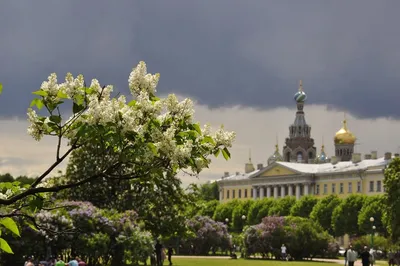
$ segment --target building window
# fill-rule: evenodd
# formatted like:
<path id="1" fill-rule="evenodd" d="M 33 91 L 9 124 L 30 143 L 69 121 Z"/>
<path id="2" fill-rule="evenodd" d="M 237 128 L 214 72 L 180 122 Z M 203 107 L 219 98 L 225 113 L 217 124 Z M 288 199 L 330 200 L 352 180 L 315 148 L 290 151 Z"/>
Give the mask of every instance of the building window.
<path id="1" fill-rule="evenodd" d="M 381 192 L 381 181 L 377 181 L 377 186 L 376 190 L 377 192 Z"/>
<path id="2" fill-rule="evenodd" d="M 369 190 L 371 192 L 375 191 L 374 190 L 374 181 L 370 181 Z"/>
<path id="3" fill-rule="evenodd" d="M 241 196 L 241 189 L 239 189 L 238 192 L 238 198 L 241 198 L 242 194 Z"/>
<path id="4" fill-rule="evenodd" d="M 361 190 L 361 181 L 358 181 L 357 184 L 357 192 L 359 192 L 360 194 Z"/>
<path id="5" fill-rule="evenodd" d="M 344 187 L 343 183 L 340 183 L 340 188 L 339 193 L 341 193 L 341 195 L 344 191 Z"/>
<path id="6" fill-rule="evenodd" d="M 247 198 L 248 196 L 247 192 L 248 193 L 247 189 L 246 188 L 244 191 L 244 198 Z"/>
<path id="7" fill-rule="evenodd" d="M 327 184 L 324 184 L 324 194 L 327 194 Z"/>
<path id="8" fill-rule="evenodd" d="M 352 193 L 352 182 L 349 182 L 348 185 L 348 193 Z"/>
<path id="9" fill-rule="evenodd" d="M 320 193 L 320 186 L 318 183 L 316 186 L 316 193 L 314 194 L 319 195 Z"/>
<path id="10" fill-rule="evenodd" d="M 300 163 L 302 162 L 303 158 L 303 156 L 301 152 L 298 152 L 297 155 L 297 162 Z"/>
<path id="11" fill-rule="evenodd" d="M 253 193 L 254 190 L 255 189 L 251 189 L 251 198 L 255 197 L 254 196 L 254 193 L 253 195 L 254 192 Z"/>
<path id="12" fill-rule="evenodd" d="M 336 184 L 332 184 L 332 192 L 333 194 L 336 193 Z"/>
<path id="13" fill-rule="evenodd" d="M 237 191 L 233 190 L 232 191 L 232 199 L 236 198 L 235 197 L 235 192 Z"/>
<path id="14" fill-rule="evenodd" d="M 230 197 L 230 191 L 228 189 L 226 193 L 226 198 L 229 199 Z"/>

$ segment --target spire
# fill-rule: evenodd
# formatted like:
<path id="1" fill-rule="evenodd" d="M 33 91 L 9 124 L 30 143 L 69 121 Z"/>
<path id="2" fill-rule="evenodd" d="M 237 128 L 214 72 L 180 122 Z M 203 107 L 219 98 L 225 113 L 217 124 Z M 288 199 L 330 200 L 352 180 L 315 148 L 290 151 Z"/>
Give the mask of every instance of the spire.
<path id="1" fill-rule="evenodd" d="M 276 147 L 275 152 L 277 152 L 279 153 L 279 149 L 278 140 L 278 135 L 276 135 L 276 142 L 275 149 Z"/>
<path id="2" fill-rule="evenodd" d="M 249 162 L 245 164 L 245 173 L 249 173 L 255 170 L 253 163 L 251 161 L 251 149 L 249 149 Z"/>
<path id="3" fill-rule="evenodd" d="M 299 92 L 303 92 L 303 88 L 302 81 L 301 79 L 299 82 Z"/>
<path id="4" fill-rule="evenodd" d="M 322 136 L 322 140 L 321 153 L 324 152 L 324 136 Z"/>
<path id="5" fill-rule="evenodd" d="M 249 163 L 251 163 L 251 147 L 249 150 Z"/>

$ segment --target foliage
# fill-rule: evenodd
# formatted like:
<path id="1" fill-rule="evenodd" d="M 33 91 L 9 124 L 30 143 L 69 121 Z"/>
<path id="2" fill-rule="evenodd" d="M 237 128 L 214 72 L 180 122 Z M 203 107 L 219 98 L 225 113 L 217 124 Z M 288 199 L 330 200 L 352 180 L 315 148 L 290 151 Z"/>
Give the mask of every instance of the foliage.
<path id="1" fill-rule="evenodd" d="M 318 201 L 318 202 L 314 207 L 310 215 L 310 218 L 320 224 L 324 230 L 328 231 L 329 234 L 333 235 L 333 230 L 331 225 L 332 223 L 332 213 L 336 206 L 337 206 L 341 203 L 341 199 L 340 199 L 335 195 L 330 195 L 326 197 Z"/>
<path id="2" fill-rule="evenodd" d="M 358 224 L 358 214 L 363 206 L 364 205 L 365 195 L 353 194 L 344 199 L 334 210 L 332 213 L 332 228 L 335 236 L 343 236 L 344 234 L 355 235 L 360 235 L 360 232 Z"/>
<path id="3" fill-rule="evenodd" d="M 287 219 L 287 244 L 288 251 L 294 259 L 312 258 L 316 256 L 324 256 L 325 254 L 332 253 L 336 251 L 335 256 L 338 250 L 336 245 L 336 250 L 331 250 L 334 245 L 332 245 L 335 241 L 327 232 L 323 230 L 321 226 L 311 220 L 299 217 L 291 217 Z"/>
<path id="4" fill-rule="evenodd" d="M 372 247 L 376 250 L 381 250 L 385 252 L 387 252 L 391 247 L 391 245 L 390 240 L 382 236 L 374 236 L 374 247 Z M 371 245 L 371 237 L 370 235 L 366 235 L 353 239 L 352 242 L 352 246 L 357 250 L 362 250 L 366 246 L 370 247 Z"/>
<path id="5" fill-rule="evenodd" d="M 208 217 L 204 216 L 196 216 L 186 222 L 188 229 L 192 233 L 183 243 L 187 250 L 190 245 L 193 245 L 195 254 L 207 255 L 211 249 L 215 249 L 219 248 L 223 250 L 228 249 L 231 245 L 231 239 L 226 225 L 220 222 L 217 222 Z"/>
<path id="6" fill-rule="evenodd" d="M 289 254 L 296 259 L 311 258 L 320 255 L 322 256 L 328 252 L 330 247 L 334 242 L 334 240 L 327 232 L 323 231 L 322 227 L 310 220 L 299 217 L 265 217 L 260 224 L 248 227 L 244 234 L 244 244 L 247 256 L 259 253 L 264 257 L 271 253 L 276 258 L 280 258 L 280 248 L 282 244 L 286 245 Z"/>
<path id="7" fill-rule="evenodd" d="M 259 199 L 255 200 L 248 210 L 247 219 L 249 225 L 254 225 L 259 224 L 262 220 L 263 218 L 268 216 L 269 210 L 273 205 L 274 203 L 274 199 L 268 198 L 262 198 L 264 199 Z"/>
<path id="8" fill-rule="evenodd" d="M 200 211 L 199 209 L 198 214 L 198 215 L 203 216 L 213 217 L 216 209 L 220 204 L 219 200 L 212 200 L 210 201 L 201 201 Z"/>
<path id="9" fill-rule="evenodd" d="M 213 218 L 215 221 L 224 222 L 228 219 L 228 224 L 232 222 L 232 215 L 234 210 L 240 203 L 240 201 L 236 199 L 228 202 L 227 203 L 218 205 L 215 211 Z"/>
<path id="10" fill-rule="evenodd" d="M 388 236 L 387 232 L 386 227 L 383 223 L 383 212 L 385 208 L 384 201 L 384 197 L 380 195 L 374 196 L 367 197 L 358 215 L 358 223 L 359 229 L 362 234 L 370 234 L 372 230 L 372 226 L 376 226 L 375 232 Z M 370 221 L 370 217 L 375 218 L 373 223 Z"/>
<path id="11" fill-rule="evenodd" d="M 199 195 L 201 200 L 208 201 L 215 200 L 219 200 L 219 188 L 218 183 L 214 181 L 211 181 L 204 184 L 200 185 L 199 190 Z"/>
<path id="12" fill-rule="evenodd" d="M 318 200 L 316 197 L 309 195 L 308 196 L 304 196 L 297 200 L 291 208 L 290 211 L 290 215 L 293 216 L 304 217 L 308 218 L 310 215 L 315 205 L 317 204 Z"/>
<path id="13" fill-rule="evenodd" d="M 281 245 L 286 242 L 285 235 L 284 225 L 285 219 L 284 217 L 265 217 L 260 224 L 250 226 L 245 230 L 244 235 L 244 244 L 246 256 L 249 256 L 257 253 L 261 253 L 263 257 L 270 253 L 275 254 L 279 254 Z"/>
<path id="14" fill-rule="evenodd" d="M 111 256 L 111 265 L 120 265 L 127 260 L 134 262 L 135 266 L 139 262 L 146 260 L 151 253 L 153 249 L 152 245 L 153 239 L 150 233 L 142 230 L 141 226 L 137 222 L 137 214 L 132 211 L 128 211 L 120 213 L 113 210 L 104 210 L 97 208 L 88 202 L 63 201 L 51 210 L 42 210 L 36 214 L 36 219 L 38 230 L 28 230 L 27 226 L 23 226 L 24 232 L 28 232 L 29 239 L 34 240 L 42 244 L 36 254 L 40 258 L 46 258 L 48 254 L 46 247 L 51 247 L 52 254 L 64 254 L 67 252 L 69 256 L 79 256 L 86 259 L 90 265 L 100 265 L 100 262 L 107 262 Z M 17 245 L 19 252 L 18 257 L 25 257 L 31 249 L 32 242 L 28 241 Z"/>
<path id="15" fill-rule="evenodd" d="M 296 198 L 294 197 L 282 197 L 284 198 L 280 198 L 274 201 L 274 203 L 269 210 L 268 215 L 271 216 L 288 216 L 290 212 L 291 207 L 295 204 L 296 200 Z"/>
<path id="16" fill-rule="evenodd" d="M 252 200 L 247 200 L 243 201 L 240 201 L 238 205 L 234 208 L 232 215 L 232 230 L 237 232 L 241 232 L 246 224 L 247 218 L 247 212 L 253 204 L 255 202 Z"/>
<path id="17" fill-rule="evenodd" d="M 393 242 L 398 242 L 400 238 L 400 158 L 394 158 L 387 167 L 384 172 L 384 185 L 385 189 L 384 200 L 386 208 L 385 209 L 385 215 L 384 219 L 387 226 L 387 229 L 391 237 Z"/>

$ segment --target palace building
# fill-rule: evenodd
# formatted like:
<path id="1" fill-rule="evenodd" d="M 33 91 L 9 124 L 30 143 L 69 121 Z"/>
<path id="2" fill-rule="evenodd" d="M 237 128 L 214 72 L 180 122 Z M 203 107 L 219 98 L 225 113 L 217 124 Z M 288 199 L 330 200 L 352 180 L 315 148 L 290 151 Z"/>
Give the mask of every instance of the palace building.
<path id="1" fill-rule="evenodd" d="M 280 154 L 277 142 L 274 153 L 267 159 L 267 165 L 259 164 L 254 166 L 250 157 L 244 168 L 244 173 L 229 174 L 227 171 L 222 178 L 217 180 L 220 190 L 219 198 L 222 203 L 234 199 L 261 199 L 265 197 L 281 198 L 287 196 L 294 196 L 298 199 L 304 195 L 314 195 L 318 197 L 322 197 L 333 194 L 343 197 L 356 193 L 368 195 L 376 195 L 384 192 L 383 179 L 383 170 L 392 158 L 392 154 L 388 152 L 382 157 L 378 157 L 376 150 L 362 157 L 360 153 L 354 153 L 354 146 L 357 138 L 349 129 L 345 117 L 342 127 L 333 137 L 335 150 L 334 155 L 328 158 L 323 145 L 318 153 L 311 135 L 311 126 L 306 123 L 304 108 L 304 104 L 307 98 L 300 81 L 299 91 L 294 95 L 297 107 L 294 123 L 289 126 L 289 135 Z M 394 154 L 396 158 L 400 154 Z"/>

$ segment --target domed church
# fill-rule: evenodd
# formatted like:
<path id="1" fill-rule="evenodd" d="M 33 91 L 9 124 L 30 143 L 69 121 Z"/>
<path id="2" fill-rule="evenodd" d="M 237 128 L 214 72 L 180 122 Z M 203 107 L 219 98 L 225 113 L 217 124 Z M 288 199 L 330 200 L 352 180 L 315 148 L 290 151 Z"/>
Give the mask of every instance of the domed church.
<path id="1" fill-rule="evenodd" d="M 362 160 L 361 154 L 353 152 L 357 138 L 348 128 L 346 117 L 344 118 L 342 127 L 333 137 L 335 150 L 334 155 L 328 158 L 323 144 L 318 154 L 311 133 L 311 127 L 306 121 L 304 109 L 307 96 L 303 89 L 302 80 L 294 97 L 297 108 L 294 121 L 289 127 L 289 135 L 285 140 L 281 155 L 277 141 L 275 150 L 267 160 L 267 166 L 260 162 L 255 167 L 251 160 L 251 155 L 245 165 L 243 173 L 237 172 L 233 175 L 226 171 L 223 177 L 218 180 L 220 191 L 220 201 L 224 202 L 234 199 L 261 199 L 265 197 L 281 198 L 287 196 L 294 196 L 298 199 L 304 195 L 314 195 L 318 197 L 322 197 L 333 194 L 343 197 L 357 193 L 369 195 L 376 195 L 384 192 L 383 181 L 383 170 L 393 157 L 391 152 L 387 152 L 380 158 L 375 150 L 369 154 L 365 154 Z M 399 153 L 393 156 L 398 157 Z"/>

